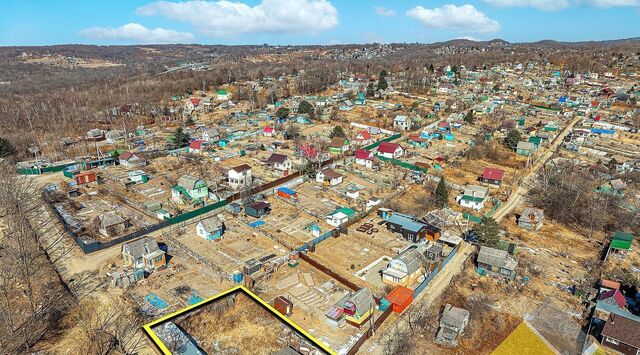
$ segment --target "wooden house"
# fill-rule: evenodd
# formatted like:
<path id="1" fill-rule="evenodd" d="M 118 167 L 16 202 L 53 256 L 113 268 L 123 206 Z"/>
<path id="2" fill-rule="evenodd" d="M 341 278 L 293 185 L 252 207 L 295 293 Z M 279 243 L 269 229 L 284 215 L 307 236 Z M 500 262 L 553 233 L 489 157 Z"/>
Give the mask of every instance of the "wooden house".
<path id="1" fill-rule="evenodd" d="M 484 246 L 482 246 L 477 257 L 477 261 L 478 269 L 481 274 L 485 273 L 503 276 L 509 278 L 514 278 L 516 274 L 515 270 L 518 264 L 518 263 L 509 256 L 507 251 L 492 248 Z"/>
<path id="2" fill-rule="evenodd" d="M 213 216 L 202 220 L 197 223 L 196 228 L 196 234 L 201 237 L 207 240 L 214 240 L 216 241 L 221 240 L 225 227 L 223 222 L 217 216 Z"/>
<path id="3" fill-rule="evenodd" d="M 544 211 L 540 209 L 532 207 L 526 207 L 518 219 L 518 226 L 530 230 L 538 231 L 542 227 L 544 218 Z"/>
<path id="4" fill-rule="evenodd" d="M 155 239 L 147 236 L 132 242 L 127 243 L 122 246 L 122 253 L 125 264 L 125 266 L 136 268 L 142 268 L 148 271 L 156 270 L 165 266 L 166 264 L 166 259 L 165 252 L 159 248 L 158 244 Z"/>
<path id="5" fill-rule="evenodd" d="M 255 218 L 260 218 L 265 215 L 269 214 L 271 210 L 271 207 L 269 203 L 265 201 L 260 201 L 251 204 L 245 207 L 245 212 L 246 214 Z"/>

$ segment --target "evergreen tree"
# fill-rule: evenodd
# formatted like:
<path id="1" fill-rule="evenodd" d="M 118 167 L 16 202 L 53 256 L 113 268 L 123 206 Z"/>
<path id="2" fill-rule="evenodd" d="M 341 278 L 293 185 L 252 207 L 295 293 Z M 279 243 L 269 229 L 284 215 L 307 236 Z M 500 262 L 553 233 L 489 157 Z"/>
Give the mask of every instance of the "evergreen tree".
<path id="1" fill-rule="evenodd" d="M 499 227 L 497 223 L 493 218 L 489 217 L 483 217 L 481 223 L 477 225 L 474 229 L 478 237 L 478 241 L 481 245 L 485 246 L 494 247 L 498 245 L 499 239 Z"/>
<path id="2" fill-rule="evenodd" d="M 330 138 L 339 137 L 345 138 L 346 136 L 346 134 L 341 126 L 335 126 L 330 135 Z"/>
<path id="3" fill-rule="evenodd" d="M 312 116 L 313 116 L 314 112 L 314 107 L 307 101 L 305 100 L 301 102 L 300 103 L 298 107 L 298 112 L 302 114 L 308 114 Z"/>
<path id="4" fill-rule="evenodd" d="M 379 73 L 379 77 L 382 78 L 386 78 L 387 74 L 387 73 L 384 69 Z"/>
<path id="5" fill-rule="evenodd" d="M 384 76 L 380 76 L 377 85 L 377 89 L 380 90 L 385 90 L 388 88 L 388 84 L 385 77 Z"/>
<path id="6" fill-rule="evenodd" d="M 290 110 L 289 108 L 284 107 L 280 107 L 276 112 L 276 117 L 283 118 L 285 118 L 289 116 Z"/>
<path id="7" fill-rule="evenodd" d="M 448 205 L 448 199 L 449 193 L 444 176 L 442 177 L 441 177 L 435 191 L 435 195 L 436 201 L 440 206 L 445 207 Z"/>
<path id="8" fill-rule="evenodd" d="M 173 137 L 174 135 L 174 139 L 173 144 L 175 148 L 180 148 L 184 147 L 188 145 L 191 139 L 188 133 L 184 131 L 182 127 L 178 127 L 174 132 Z"/>
<path id="9" fill-rule="evenodd" d="M 16 150 L 14 146 L 9 141 L 2 137 L 0 137 L 0 158 L 5 158 L 9 156 L 14 155 L 16 154 Z"/>
<path id="10" fill-rule="evenodd" d="M 475 119 L 472 110 L 469 110 L 467 114 L 465 115 L 464 120 L 466 122 L 470 124 L 473 124 Z"/>
<path id="11" fill-rule="evenodd" d="M 429 70 L 432 74 L 434 72 L 434 68 L 433 64 L 430 64 L 429 66 Z"/>
<path id="12" fill-rule="evenodd" d="M 373 97 L 375 94 L 375 88 L 373 82 L 370 82 L 367 87 L 366 92 L 366 96 L 369 97 Z"/>
<path id="13" fill-rule="evenodd" d="M 508 132 L 507 137 L 506 137 L 504 142 L 507 147 L 514 148 L 516 147 L 521 138 L 521 134 L 517 129 L 513 129 Z"/>

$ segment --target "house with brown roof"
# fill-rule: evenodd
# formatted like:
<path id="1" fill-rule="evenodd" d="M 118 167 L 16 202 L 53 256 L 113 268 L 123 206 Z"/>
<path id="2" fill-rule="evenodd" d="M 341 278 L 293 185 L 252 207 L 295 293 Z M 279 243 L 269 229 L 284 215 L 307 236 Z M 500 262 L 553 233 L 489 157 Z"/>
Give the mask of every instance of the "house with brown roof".
<path id="1" fill-rule="evenodd" d="M 326 185 L 334 186 L 340 184 L 343 180 L 343 176 L 340 174 L 329 168 L 323 170 L 318 172 L 316 175 L 316 181 L 322 183 Z"/>
<path id="2" fill-rule="evenodd" d="M 601 332 L 601 344 L 606 347 L 627 355 L 636 355 L 640 354 L 640 321 L 617 314 L 611 313 L 606 323 Z"/>
<path id="3" fill-rule="evenodd" d="M 264 162 L 275 170 L 283 172 L 287 171 L 291 171 L 292 167 L 292 161 L 288 156 L 283 154 L 274 153 Z"/>
<path id="4" fill-rule="evenodd" d="M 253 181 L 251 167 L 247 164 L 243 164 L 228 170 L 228 182 L 230 187 L 234 190 L 250 187 Z"/>
<path id="5" fill-rule="evenodd" d="M 124 152 L 118 156 L 118 160 L 120 165 L 130 167 L 136 167 L 145 166 L 146 164 L 146 159 L 140 155 L 135 153 L 129 152 Z"/>

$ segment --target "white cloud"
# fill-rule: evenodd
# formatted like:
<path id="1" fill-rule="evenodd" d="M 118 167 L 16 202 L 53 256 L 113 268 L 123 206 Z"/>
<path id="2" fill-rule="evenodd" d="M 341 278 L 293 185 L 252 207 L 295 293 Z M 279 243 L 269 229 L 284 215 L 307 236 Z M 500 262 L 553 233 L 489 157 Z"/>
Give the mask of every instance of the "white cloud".
<path id="1" fill-rule="evenodd" d="M 603 8 L 618 7 L 640 7 L 640 0 L 587 0 L 586 2 L 594 6 Z"/>
<path id="2" fill-rule="evenodd" d="M 162 16 L 172 20 L 190 23 L 197 30 L 207 35 L 215 37 L 226 37 L 241 34 L 255 33 L 292 34 L 311 33 L 331 29 L 338 25 L 338 12 L 329 0 L 263 0 L 257 5 L 253 7 L 244 3 L 222 0 L 220 1 L 191 1 L 181 2 L 159 1 L 143 6 L 137 9 L 138 14 L 149 16 Z"/>
<path id="3" fill-rule="evenodd" d="M 84 29 L 78 32 L 81 36 L 97 40 L 122 41 L 151 44 L 154 43 L 185 43 L 194 41 L 194 36 L 190 33 L 161 28 L 150 29 L 138 23 L 131 23 L 118 27 L 96 27 Z"/>
<path id="4" fill-rule="evenodd" d="M 375 13 L 378 15 L 388 17 L 392 17 L 396 15 L 396 13 L 394 10 L 379 6 L 375 6 L 374 9 Z"/>
<path id="5" fill-rule="evenodd" d="M 471 32 L 486 33 L 498 31 L 501 28 L 498 22 L 489 18 L 483 13 L 479 11 L 473 6 L 468 4 L 459 6 L 448 4 L 437 8 L 429 9 L 419 6 L 407 11 L 407 15 L 417 20 L 426 27 L 452 30 L 462 32 Z"/>
<path id="6" fill-rule="evenodd" d="M 640 6 L 640 0 L 482 0 L 486 3 L 498 7 L 526 7 L 535 8 L 548 11 L 554 11 L 563 9 L 574 6 L 593 6 L 601 8 L 622 7 L 627 7 Z"/>
<path id="7" fill-rule="evenodd" d="M 499 7 L 528 7 L 535 8 L 547 11 L 551 11 L 560 10 L 568 7 L 572 4 L 569 0 L 482 0 L 491 5 Z"/>

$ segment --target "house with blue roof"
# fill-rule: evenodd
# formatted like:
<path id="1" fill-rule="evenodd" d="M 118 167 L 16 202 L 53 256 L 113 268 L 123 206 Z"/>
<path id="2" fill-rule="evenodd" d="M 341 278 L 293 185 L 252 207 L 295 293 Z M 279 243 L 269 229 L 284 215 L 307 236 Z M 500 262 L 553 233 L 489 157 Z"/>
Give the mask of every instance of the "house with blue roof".
<path id="1" fill-rule="evenodd" d="M 424 238 L 425 238 L 428 228 L 426 224 L 415 220 L 415 218 L 411 216 L 398 213 L 393 213 L 388 217 L 386 226 L 388 230 L 401 234 L 407 240 L 411 242 L 417 242 Z"/>

